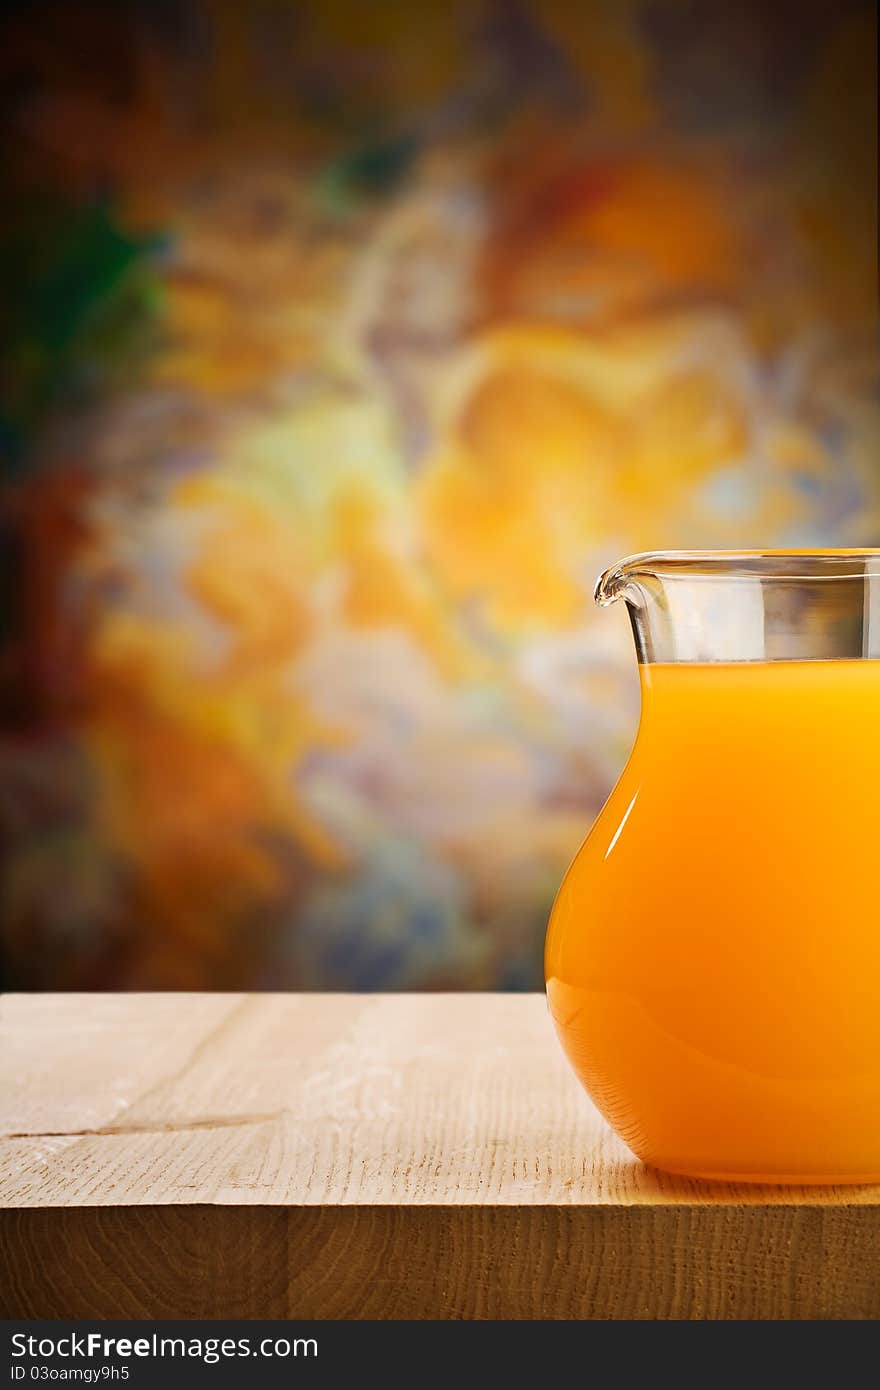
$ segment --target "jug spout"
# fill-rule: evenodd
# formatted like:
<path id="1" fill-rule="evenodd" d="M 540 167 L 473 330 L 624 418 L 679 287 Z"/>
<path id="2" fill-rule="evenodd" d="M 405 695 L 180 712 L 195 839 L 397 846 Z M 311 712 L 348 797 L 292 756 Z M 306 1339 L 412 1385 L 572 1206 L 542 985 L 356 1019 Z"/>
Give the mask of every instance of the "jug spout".
<path id="1" fill-rule="evenodd" d="M 695 551 L 646 552 L 631 556 L 606 569 L 595 584 L 594 599 L 603 608 L 622 598 L 627 602 L 639 662 L 711 662 L 880 658 L 880 550 L 839 550 Z"/>
<path id="2" fill-rule="evenodd" d="M 607 607 L 620 598 L 626 596 L 635 600 L 640 562 L 649 556 L 636 555 L 623 560 L 605 570 L 596 581 L 593 594 L 594 600 L 599 607 Z"/>

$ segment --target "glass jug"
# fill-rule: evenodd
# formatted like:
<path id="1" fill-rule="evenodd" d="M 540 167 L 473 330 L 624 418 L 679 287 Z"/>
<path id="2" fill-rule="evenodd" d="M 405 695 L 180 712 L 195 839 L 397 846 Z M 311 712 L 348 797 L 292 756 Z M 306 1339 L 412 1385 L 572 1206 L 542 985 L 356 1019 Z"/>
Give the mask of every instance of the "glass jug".
<path id="1" fill-rule="evenodd" d="M 628 606 L 639 664 L 642 702 L 639 730 L 628 763 L 562 882 L 551 914 L 545 956 L 548 1003 L 565 1052 L 600 1111 L 641 1160 L 660 1168 L 697 1177 L 742 1181 L 829 1183 L 880 1181 L 880 551 L 672 552 L 636 555 L 602 574 L 594 596 L 602 607 L 622 597 Z"/>

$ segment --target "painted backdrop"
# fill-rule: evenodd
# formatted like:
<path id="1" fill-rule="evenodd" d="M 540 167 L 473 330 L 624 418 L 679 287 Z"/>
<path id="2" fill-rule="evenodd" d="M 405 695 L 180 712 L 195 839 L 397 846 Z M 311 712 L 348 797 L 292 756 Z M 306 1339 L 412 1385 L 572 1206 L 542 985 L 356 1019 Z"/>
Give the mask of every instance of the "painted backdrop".
<path id="1" fill-rule="evenodd" d="M 638 548 L 880 543 L 874 196 L 875 46 L 872 4 L 526 0 L 138 3 L 17 6 L 1 46 L 6 143 L 2 273 L 11 347 L 3 380 L 4 731 L 0 759 L 4 846 L 0 938 L 12 987 L 533 988 L 539 983 L 543 926 L 557 881 L 623 761 L 636 721 L 635 669 L 623 614 L 591 609 L 591 582 L 603 564 Z"/>

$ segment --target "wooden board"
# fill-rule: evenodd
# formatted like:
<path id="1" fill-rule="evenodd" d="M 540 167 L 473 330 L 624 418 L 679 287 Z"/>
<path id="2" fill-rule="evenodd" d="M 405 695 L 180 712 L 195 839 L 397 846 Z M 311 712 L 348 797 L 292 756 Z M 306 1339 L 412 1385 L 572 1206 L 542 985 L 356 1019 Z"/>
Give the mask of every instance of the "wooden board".
<path id="1" fill-rule="evenodd" d="M 0 1001 L 0 1314 L 8 1316 L 473 1317 L 880 1317 L 880 1188 L 762 1188 L 692 1182 L 647 1169 L 612 1135 L 578 1086 L 558 1048 L 542 996 L 163 995 L 7 996 Z"/>

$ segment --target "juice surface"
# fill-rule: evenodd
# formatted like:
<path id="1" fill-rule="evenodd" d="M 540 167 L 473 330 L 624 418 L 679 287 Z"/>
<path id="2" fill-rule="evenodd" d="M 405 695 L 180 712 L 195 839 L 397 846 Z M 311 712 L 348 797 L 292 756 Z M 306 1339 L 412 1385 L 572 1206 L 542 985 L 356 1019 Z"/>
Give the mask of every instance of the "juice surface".
<path id="1" fill-rule="evenodd" d="M 630 760 L 559 891 L 548 934 L 546 960 L 548 999 L 564 1048 L 597 1104 L 641 1158 L 676 1172 L 757 1180 L 822 1181 L 880 1179 L 880 661 L 826 661 L 641 666 L 642 721 Z"/>

